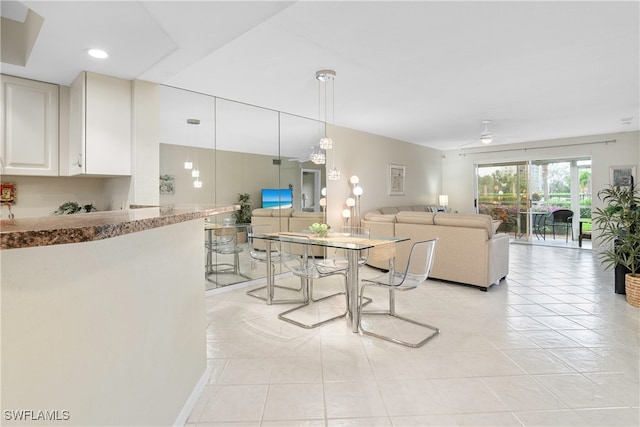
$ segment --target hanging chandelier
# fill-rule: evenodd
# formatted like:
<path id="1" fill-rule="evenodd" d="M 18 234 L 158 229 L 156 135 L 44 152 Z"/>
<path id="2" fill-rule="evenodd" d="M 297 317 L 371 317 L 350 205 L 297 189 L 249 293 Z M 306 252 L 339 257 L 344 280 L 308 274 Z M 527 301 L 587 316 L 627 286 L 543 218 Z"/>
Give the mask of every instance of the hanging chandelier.
<path id="1" fill-rule="evenodd" d="M 188 157 L 187 159 L 184 163 L 184 169 L 191 170 L 193 169 L 193 163 Z M 189 125 L 198 125 L 200 124 L 200 120 L 198 119 L 187 119 L 186 122 Z M 191 146 L 191 132 L 188 126 L 187 128 L 187 146 Z"/>
<path id="2" fill-rule="evenodd" d="M 327 137 L 324 137 L 320 139 L 319 145 L 321 149 L 327 150 L 332 149 L 333 145 L 333 142 L 331 138 Z"/>
<path id="3" fill-rule="evenodd" d="M 198 178 L 200 178 L 200 172 L 196 162 L 195 168 L 192 161 L 188 159 L 184 164 L 185 169 L 191 170 L 191 174 L 192 178 L 195 178 L 193 185 L 194 188 L 202 188 L 202 181 Z M 198 119 L 191 118 L 186 120 L 187 124 L 196 126 L 200 124 L 200 120 Z M 190 147 L 192 143 L 190 135 L 191 133 L 190 131 L 188 134 L 188 141 L 187 143 Z"/>
<path id="4" fill-rule="evenodd" d="M 315 164 L 325 164 L 326 162 L 326 154 L 325 150 L 324 150 L 318 146 L 314 146 L 313 148 L 312 146 L 312 152 L 310 156 L 310 160 Z"/>
<path id="5" fill-rule="evenodd" d="M 339 180 L 341 175 L 341 172 L 337 169 L 335 165 L 333 165 L 333 166 L 327 173 L 327 178 L 330 180 Z"/>
<path id="6" fill-rule="evenodd" d="M 324 117 L 320 117 L 320 120 L 325 122 L 324 135 L 319 142 L 319 149 L 324 151 L 333 149 L 333 142 L 331 138 L 326 135 L 326 125 L 328 121 L 327 108 L 329 103 L 328 98 L 328 92 L 330 92 L 332 123 L 334 118 L 334 109 L 335 105 L 334 100 L 335 95 L 334 86 L 334 81 L 337 73 L 333 70 L 321 70 L 316 72 L 316 78 L 319 82 L 318 86 L 319 90 L 319 117 L 324 113 Z M 334 163 L 332 168 L 327 173 L 327 178 L 330 180 L 340 180 L 340 172 L 335 165 L 335 152 L 333 156 Z M 330 85 L 330 91 L 326 90 L 328 85 Z M 323 163 L 326 162 L 326 154 L 325 157 Z"/>

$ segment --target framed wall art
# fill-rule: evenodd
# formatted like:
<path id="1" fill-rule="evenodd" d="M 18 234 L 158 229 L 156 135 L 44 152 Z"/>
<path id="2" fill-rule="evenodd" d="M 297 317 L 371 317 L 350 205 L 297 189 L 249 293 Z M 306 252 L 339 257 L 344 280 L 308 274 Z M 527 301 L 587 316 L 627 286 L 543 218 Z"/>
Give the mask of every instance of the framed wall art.
<path id="1" fill-rule="evenodd" d="M 16 187 L 15 183 L 0 183 L 0 204 L 16 204 Z"/>
<path id="2" fill-rule="evenodd" d="M 388 164 L 388 179 L 389 195 L 404 195 L 405 175 L 405 165 Z"/>
<path id="3" fill-rule="evenodd" d="M 160 176 L 160 182 L 159 186 L 160 194 L 175 194 L 175 177 L 172 175 L 165 174 Z"/>
<path id="4" fill-rule="evenodd" d="M 636 165 L 624 165 L 622 166 L 612 166 L 610 169 L 610 182 L 612 186 L 627 186 L 631 185 L 632 179 L 635 184 L 636 180 Z"/>

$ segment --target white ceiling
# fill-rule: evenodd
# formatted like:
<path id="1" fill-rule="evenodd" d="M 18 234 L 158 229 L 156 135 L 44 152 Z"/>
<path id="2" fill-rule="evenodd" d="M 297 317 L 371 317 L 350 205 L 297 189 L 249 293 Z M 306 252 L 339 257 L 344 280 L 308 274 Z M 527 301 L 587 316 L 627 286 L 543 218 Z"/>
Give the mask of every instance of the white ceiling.
<path id="1" fill-rule="evenodd" d="M 144 79 L 318 119 L 318 88 L 314 72 L 327 68 L 335 70 L 335 124 L 444 150 L 478 146 L 482 120 L 491 120 L 490 129 L 496 137 L 494 143 L 509 143 L 638 130 L 640 115 L 640 3 L 636 1 L 537 1 L 533 2 L 509 1 L 409 1 L 303 1 L 297 2 L 267 1 L 151 1 L 147 2 L 111 1 L 23 1 L 26 5 L 46 19 L 26 67 L 2 64 L 3 73 L 68 85 L 83 69 L 130 79 Z M 112 55 L 106 60 L 94 60 L 84 54 L 88 47 L 102 47 Z M 631 117 L 630 125 L 620 119 Z M 12 2 L 2 1 L 3 9 Z"/>

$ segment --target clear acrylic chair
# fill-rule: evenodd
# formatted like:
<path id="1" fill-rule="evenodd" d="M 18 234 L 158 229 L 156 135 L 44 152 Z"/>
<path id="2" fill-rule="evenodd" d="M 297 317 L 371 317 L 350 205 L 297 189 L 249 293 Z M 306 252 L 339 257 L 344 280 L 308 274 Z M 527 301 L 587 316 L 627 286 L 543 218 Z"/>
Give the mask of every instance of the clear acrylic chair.
<path id="1" fill-rule="evenodd" d="M 339 271 L 324 272 L 319 269 L 313 254 L 310 237 L 298 234 L 292 234 L 280 233 L 280 260 L 283 265 L 296 276 L 300 278 L 303 289 L 303 297 L 306 301 L 301 305 L 297 306 L 278 315 L 278 318 L 301 327 L 308 329 L 314 328 L 330 321 L 345 317 L 348 313 L 347 284 L 346 276 Z M 328 300 L 338 296 L 344 297 L 345 303 L 344 312 L 313 323 L 306 323 L 287 317 L 290 314 L 316 303 Z M 344 277 L 344 291 L 332 294 L 316 299 L 312 298 L 313 292 L 313 281 L 335 275 L 339 275 Z"/>
<path id="2" fill-rule="evenodd" d="M 344 249 L 332 248 L 327 248 L 327 257 L 324 259 L 316 260 L 316 264 L 321 273 L 327 274 L 332 273 L 337 273 L 344 274 L 346 278 L 348 271 L 348 260 L 344 253 Z M 348 226 L 342 226 L 338 233 L 345 236 L 356 238 L 370 238 L 370 230 L 368 227 Z M 369 253 L 369 249 L 360 250 L 358 261 L 358 267 L 365 265 L 368 259 Z M 365 305 L 371 302 L 371 299 L 367 298 L 366 299 Z M 312 294 L 310 298 L 314 298 Z M 349 300 L 349 295 L 346 296 Z"/>
<path id="3" fill-rule="evenodd" d="M 336 248 L 327 248 L 327 256 L 325 259 L 316 261 L 317 265 L 322 269 L 326 269 L 327 272 L 332 271 L 346 271 L 348 267 L 348 261 L 343 250 Z M 340 229 L 338 233 L 342 235 L 356 238 L 360 237 L 368 239 L 370 236 L 370 229 L 367 227 L 345 226 Z M 360 251 L 358 262 L 358 266 L 364 265 L 367 261 L 369 253 L 368 249 Z"/>
<path id="4" fill-rule="evenodd" d="M 290 291 L 300 292 L 302 289 L 302 285 L 298 288 L 280 285 L 276 285 L 275 278 L 275 263 L 280 261 L 280 257 L 279 242 L 263 239 L 254 239 L 254 236 L 264 235 L 272 232 L 272 226 L 269 224 L 248 224 L 248 251 L 252 262 L 256 262 L 267 263 L 267 246 L 269 244 L 271 265 L 270 264 L 271 275 L 267 280 L 267 285 L 258 287 L 254 289 L 247 291 L 246 294 L 251 296 L 273 304 L 298 303 L 307 302 L 303 299 L 278 299 L 274 298 L 275 288 L 279 288 Z M 267 293 L 266 296 L 260 295 L 264 289 Z M 258 248 L 255 244 L 258 243 Z"/>
<path id="5" fill-rule="evenodd" d="M 217 282 L 209 277 L 221 274 L 231 274 L 245 277 L 240 270 L 240 260 L 239 255 L 243 250 L 243 244 L 238 243 L 238 234 L 242 232 L 243 224 L 235 224 L 234 218 L 228 218 L 223 221 L 222 226 L 211 225 L 205 228 L 207 232 L 207 239 L 205 240 L 206 258 L 205 276 L 210 282 Z M 232 256 L 232 262 L 214 262 L 214 254 Z"/>
<path id="6" fill-rule="evenodd" d="M 390 270 L 389 272 L 372 279 L 363 279 L 360 291 L 358 310 L 358 327 L 362 333 L 371 336 L 413 348 L 420 347 L 439 333 L 439 329 L 434 326 L 411 319 L 397 314 L 395 306 L 395 291 L 405 291 L 415 289 L 427 279 L 430 271 L 437 239 L 418 242 L 413 244 L 405 270 L 400 272 Z M 429 336 L 417 342 L 411 342 L 365 329 L 362 324 L 363 315 L 386 315 L 405 322 L 430 330 Z M 363 311 L 365 298 L 364 294 L 367 287 L 381 287 L 389 290 L 389 310 Z"/>

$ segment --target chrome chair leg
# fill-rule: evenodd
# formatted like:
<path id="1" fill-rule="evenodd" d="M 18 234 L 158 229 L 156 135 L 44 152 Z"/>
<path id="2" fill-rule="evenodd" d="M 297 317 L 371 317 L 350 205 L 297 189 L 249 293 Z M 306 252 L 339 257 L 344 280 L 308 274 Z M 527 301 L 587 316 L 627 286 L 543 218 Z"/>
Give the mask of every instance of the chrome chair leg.
<path id="1" fill-rule="evenodd" d="M 275 288 L 297 292 L 303 291 L 303 286 L 302 282 L 299 288 L 298 288 L 275 284 L 275 280 L 274 263 L 272 263 L 271 269 L 272 273 L 271 278 L 271 287 L 269 284 L 255 288 L 246 292 L 247 296 L 248 295 L 266 302 L 271 300 L 271 304 L 287 304 L 304 303 L 307 301 L 304 297 L 300 299 L 282 300 L 278 299 L 274 299 L 274 294 Z M 266 292 L 270 293 L 270 299 L 257 293 L 263 290 L 266 290 Z"/>
<path id="2" fill-rule="evenodd" d="M 306 329 L 311 329 L 334 320 L 345 317 L 348 313 L 348 301 L 346 292 L 341 292 L 332 294 L 316 299 L 313 298 L 313 281 L 309 279 L 308 286 L 308 301 L 301 305 L 292 308 L 277 315 L 279 319 Z M 311 305 L 311 304 L 320 302 L 343 294 L 345 298 L 345 311 L 335 316 L 309 324 L 303 323 L 286 316 L 291 313 Z"/>
<path id="3" fill-rule="evenodd" d="M 395 290 L 402 291 L 407 289 L 403 288 L 389 289 L 389 310 L 369 311 L 363 311 L 362 308 L 367 304 L 364 304 L 364 290 L 369 285 L 363 285 L 361 289 L 359 300 L 359 307 L 360 315 L 358 321 L 358 327 L 363 334 L 371 336 L 390 342 L 413 348 L 417 348 L 422 346 L 427 342 L 440 333 L 439 329 L 435 326 L 417 321 L 413 319 L 395 314 Z M 363 315 L 382 315 L 389 316 L 433 331 L 425 338 L 417 342 L 410 342 L 397 338 L 380 334 L 364 328 L 362 324 Z"/>

